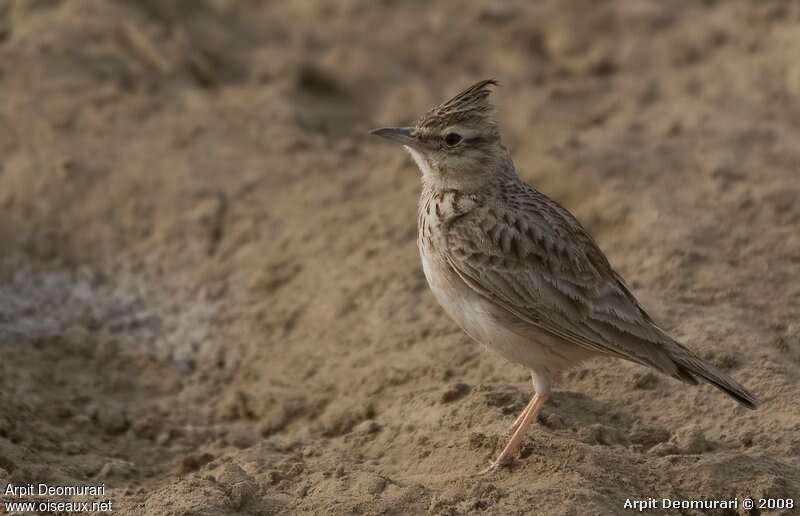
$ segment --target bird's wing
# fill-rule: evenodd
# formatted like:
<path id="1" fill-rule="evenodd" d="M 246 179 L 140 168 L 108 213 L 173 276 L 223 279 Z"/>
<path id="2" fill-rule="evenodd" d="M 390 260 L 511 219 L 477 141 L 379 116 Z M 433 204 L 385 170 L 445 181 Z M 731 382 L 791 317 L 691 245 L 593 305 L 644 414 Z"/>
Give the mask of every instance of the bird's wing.
<path id="1" fill-rule="evenodd" d="M 756 408 L 759 402 L 754 395 L 728 375 L 698 357 L 659 328 L 639 304 L 593 240 L 574 217 L 553 201 L 527 186 L 520 186 L 504 204 L 484 204 L 448 222 L 445 227 L 447 262 L 466 284 L 481 295 L 507 310 L 521 321 L 576 345 L 653 367 L 684 382 L 696 384 L 701 378 L 719 388 L 748 408 Z"/>
<path id="2" fill-rule="evenodd" d="M 484 205 L 454 220 L 446 226 L 447 261 L 464 282 L 481 295 L 501 306 L 525 322 L 576 345 L 654 367 L 672 376 L 689 381 L 670 357 L 665 347 L 680 346 L 659 329 L 633 296 L 591 237 L 567 211 L 537 191 L 525 188 L 509 207 L 498 205 Z"/>

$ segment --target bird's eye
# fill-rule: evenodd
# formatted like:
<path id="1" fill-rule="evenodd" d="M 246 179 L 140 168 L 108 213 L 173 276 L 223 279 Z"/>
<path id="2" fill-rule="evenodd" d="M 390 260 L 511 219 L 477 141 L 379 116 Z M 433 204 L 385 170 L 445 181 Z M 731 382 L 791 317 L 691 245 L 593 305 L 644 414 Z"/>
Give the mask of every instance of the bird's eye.
<path id="1" fill-rule="evenodd" d="M 456 145 L 461 142 L 462 138 L 462 136 L 456 133 L 452 132 L 449 132 L 445 137 L 445 141 L 446 145 L 452 147 Z"/>

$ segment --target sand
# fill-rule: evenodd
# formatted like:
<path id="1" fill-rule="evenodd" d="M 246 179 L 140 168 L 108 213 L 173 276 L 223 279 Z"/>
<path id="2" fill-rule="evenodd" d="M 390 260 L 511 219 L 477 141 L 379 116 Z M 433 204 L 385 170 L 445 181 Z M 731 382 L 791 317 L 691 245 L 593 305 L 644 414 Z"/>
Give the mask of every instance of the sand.
<path id="1" fill-rule="evenodd" d="M 103 485 L 117 515 L 403 514 L 627 514 L 625 500 L 768 498 L 800 500 L 800 61 L 800 4 L 792 2 L 704 1 L 440 1 L 190 1 L 21 0 L 0 2 L 0 484 Z M 490 76 L 502 82 L 494 97 L 504 137 L 523 178 L 576 213 L 650 312 L 671 334 L 757 392 L 764 405 L 749 412 L 709 386 L 689 387 L 633 364 L 598 358 L 568 373 L 524 442 L 520 460 L 491 477 L 470 478 L 501 450 L 505 430 L 532 394 L 527 372 L 471 342 L 438 307 L 424 282 L 415 243 L 418 170 L 400 150 L 367 135 L 370 127 L 403 124 L 470 83 Z M 795 514 L 799 509 L 749 510 L 668 509 L 653 514 Z"/>

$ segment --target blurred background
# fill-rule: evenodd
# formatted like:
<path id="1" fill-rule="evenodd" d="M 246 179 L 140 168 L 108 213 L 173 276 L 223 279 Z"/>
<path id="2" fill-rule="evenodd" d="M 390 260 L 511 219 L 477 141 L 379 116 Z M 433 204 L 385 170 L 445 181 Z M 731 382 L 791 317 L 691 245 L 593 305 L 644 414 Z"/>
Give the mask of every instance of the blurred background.
<path id="1" fill-rule="evenodd" d="M 605 514 L 621 512 L 626 498 L 800 498 L 800 418 L 796 406 L 800 360 L 800 145 L 800 4 L 791 1 L 503 0 L 456 1 L 0 0 L 0 483 L 106 484 L 119 514 L 429 513 L 434 514 Z M 490 76 L 501 83 L 493 95 L 503 135 L 522 178 L 575 212 L 662 327 L 753 389 L 765 403 L 758 412 L 747 412 L 708 387 L 690 388 L 631 364 L 598 359 L 572 371 L 527 436 L 519 464 L 490 478 L 467 478 L 498 453 L 507 427 L 531 395 L 528 374 L 469 341 L 432 299 L 419 266 L 415 240 L 419 173 L 405 154 L 366 135 L 371 127 L 405 124 L 466 86 Z"/>

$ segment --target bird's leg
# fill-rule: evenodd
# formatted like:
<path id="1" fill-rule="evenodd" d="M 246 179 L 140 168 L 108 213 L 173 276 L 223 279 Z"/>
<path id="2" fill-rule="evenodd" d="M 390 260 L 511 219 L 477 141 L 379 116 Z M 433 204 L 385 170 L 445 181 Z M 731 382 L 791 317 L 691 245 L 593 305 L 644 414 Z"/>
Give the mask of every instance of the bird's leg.
<path id="1" fill-rule="evenodd" d="M 530 371 L 535 394 L 526 407 L 512 425 L 510 432 L 512 434 L 507 444 L 496 460 L 478 474 L 481 475 L 493 472 L 500 466 L 507 462 L 515 454 L 530 423 L 536 419 L 543 405 L 550 396 L 552 386 L 555 382 L 560 380 L 560 373 L 556 371 L 550 371 L 546 373 Z"/>
<path id="2" fill-rule="evenodd" d="M 529 402 L 523 410 L 517 417 L 508 430 L 505 435 L 510 436 L 516 431 L 523 420 L 526 414 L 530 411 L 534 404 L 536 397 L 534 396 Z"/>
<path id="3" fill-rule="evenodd" d="M 528 406 L 521 415 L 522 419 L 503 450 L 495 461 L 478 474 L 481 475 L 493 472 L 500 466 L 506 463 L 516 452 L 529 425 L 537 416 L 543 405 L 550 396 L 549 390 L 542 394 L 535 394 Z"/>
<path id="4" fill-rule="evenodd" d="M 561 371 L 551 371 L 548 376 L 531 372 L 531 377 L 535 393 L 541 393 L 550 392 L 553 384 L 559 383 L 561 380 Z M 537 397 L 534 396 L 522 412 L 518 416 L 507 432 L 509 436 L 515 432 L 529 410 L 531 410 Z"/>

